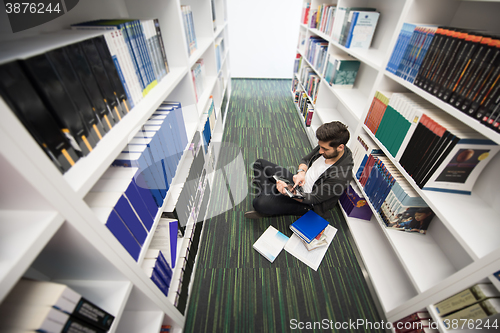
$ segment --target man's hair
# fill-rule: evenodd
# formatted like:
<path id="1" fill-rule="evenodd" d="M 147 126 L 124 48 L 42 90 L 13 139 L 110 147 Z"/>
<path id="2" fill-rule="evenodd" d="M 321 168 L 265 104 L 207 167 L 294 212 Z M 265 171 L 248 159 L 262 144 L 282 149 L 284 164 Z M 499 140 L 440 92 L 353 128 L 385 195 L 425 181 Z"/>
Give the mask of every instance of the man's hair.
<path id="1" fill-rule="evenodd" d="M 318 128 L 316 132 L 316 136 L 319 141 L 329 142 L 330 146 L 335 148 L 342 144 L 346 145 L 349 140 L 350 136 L 348 129 L 348 127 L 339 121 L 335 121 L 323 124 Z"/>

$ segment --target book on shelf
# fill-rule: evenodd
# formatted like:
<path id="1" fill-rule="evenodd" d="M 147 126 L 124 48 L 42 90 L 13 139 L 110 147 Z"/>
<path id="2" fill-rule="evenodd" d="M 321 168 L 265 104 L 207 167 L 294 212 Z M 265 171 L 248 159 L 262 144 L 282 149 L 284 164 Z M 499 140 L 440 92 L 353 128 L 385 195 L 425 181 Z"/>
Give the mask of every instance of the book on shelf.
<path id="1" fill-rule="evenodd" d="M 289 238 L 272 226 L 269 226 L 263 234 L 253 243 L 253 248 L 268 260 L 272 263 L 283 249 L 285 245 Z"/>
<path id="2" fill-rule="evenodd" d="M 146 274 L 157 286 L 162 292 L 166 296 L 168 296 L 169 288 L 171 282 L 172 276 L 172 271 L 169 266 L 165 267 L 162 262 L 163 261 L 152 258 L 145 258 L 142 263 L 141 267 Z"/>
<path id="3" fill-rule="evenodd" d="M 150 245 L 150 251 L 157 250 L 161 250 L 161 253 L 170 267 L 175 269 L 177 262 L 177 247 L 179 235 L 179 221 L 175 219 L 161 218 L 158 223 L 153 235 Z"/>
<path id="4" fill-rule="evenodd" d="M 314 211 L 310 210 L 290 225 L 290 228 L 295 234 L 308 243 L 309 243 L 319 235 L 328 225 L 328 221 L 327 221 L 316 213 Z"/>
<path id="5" fill-rule="evenodd" d="M 341 45 L 345 45 L 347 38 L 348 31 L 347 22 L 351 11 L 376 11 L 376 8 L 366 7 L 337 7 L 335 14 L 335 18 L 332 29 L 332 40 L 340 44 Z"/>
<path id="6" fill-rule="evenodd" d="M 197 42 L 194 23 L 193 14 L 190 5 L 181 5 L 181 9 L 183 22 L 188 50 L 188 55 L 192 55 L 197 49 Z"/>
<path id="7" fill-rule="evenodd" d="M 349 186 L 343 193 L 339 198 L 339 202 L 344 210 L 347 216 L 354 218 L 357 218 L 365 220 L 370 220 L 372 216 L 372 211 L 366 201 L 362 194 L 358 189 L 354 181 L 351 182 Z"/>
<path id="8" fill-rule="evenodd" d="M 337 232 L 337 229 L 331 226 L 332 225 L 327 225 L 324 229 L 324 235 L 325 235 L 327 244 L 319 247 L 310 251 L 306 247 L 303 240 L 297 234 L 293 233 L 289 240 L 286 244 L 284 248 L 288 253 L 294 256 L 312 269 L 317 271 L 321 262 L 325 255 L 328 248 Z M 309 211 L 307 214 L 313 211 Z"/>
<path id="9" fill-rule="evenodd" d="M 309 63 L 320 72 L 323 67 L 327 53 L 328 43 L 329 42 L 318 36 L 310 36 L 306 43 L 305 56 Z"/>
<path id="10" fill-rule="evenodd" d="M 90 324 L 101 330 L 105 331 L 109 330 L 114 320 L 114 316 L 97 305 L 93 303 L 71 288 L 64 284 L 47 281 L 39 281 L 22 278 L 17 283 L 3 301 L 2 306 L 11 307 L 9 306 L 38 307 L 45 306 L 54 308 L 82 321 Z"/>
<path id="11" fill-rule="evenodd" d="M 453 328 L 453 323 L 457 321 L 461 323 L 465 321 L 471 321 L 475 323 L 479 321 L 487 319 L 491 316 L 498 315 L 500 312 L 500 298 L 490 298 L 475 304 L 469 306 L 463 309 L 441 318 L 446 328 L 450 329 Z M 494 323 L 493 325 L 498 327 L 496 323 L 497 319 L 494 319 Z"/>
<path id="12" fill-rule="evenodd" d="M 376 91 L 375 95 L 373 99 L 366 117 L 364 123 L 373 134 L 376 134 L 381 121 L 384 115 L 386 109 L 389 103 L 389 101 L 392 95 L 392 92 L 380 91 Z"/>
<path id="13" fill-rule="evenodd" d="M 382 152 L 375 142 L 367 135 L 363 133 L 360 133 L 357 138 L 352 148 L 352 153 L 354 165 L 353 166 L 353 170 L 355 173 L 355 178 L 359 179 L 363 171 L 365 163 L 370 155 L 374 154 L 374 155 L 382 153 Z"/>
<path id="14" fill-rule="evenodd" d="M 79 156 L 58 124 L 51 113 L 47 109 L 17 62 L 10 62 L 0 66 L 0 94 L 7 105 L 30 133 L 40 147 L 46 154 L 60 172 L 65 173 L 78 161 Z"/>
<path id="15" fill-rule="evenodd" d="M 205 73 L 205 68 L 203 59 L 199 59 L 193 66 L 191 69 L 191 75 L 194 83 L 196 100 L 198 102 L 204 90 L 204 81 L 206 76 Z"/>
<path id="16" fill-rule="evenodd" d="M 431 316 L 428 311 L 420 311 L 413 313 L 395 322 L 394 324 L 401 323 L 414 322 L 419 321 L 425 319 L 429 319 L 432 317 Z"/>
<path id="17" fill-rule="evenodd" d="M 311 3 L 309 2 L 304 2 L 303 5 L 301 13 L 301 23 L 303 24 L 307 24 L 309 19 L 309 13 L 311 5 Z"/>
<path id="18" fill-rule="evenodd" d="M 373 11 L 350 11 L 347 20 L 345 30 L 345 37 L 339 42 L 348 49 L 352 48 L 369 49 L 372 41 L 380 14 L 380 13 Z"/>
<path id="19" fill-rule="evenodd" d="M 479 302 L 489 298 L 496 297 L 500 297 L 500 293 L 496 287 L 490 283 L 479 283 L 452 296 L 434 305 L 436 312 L 442 317 L 461 309 Z"/>
<path id="20" fill-rule="evenodd" d="M 395 75 L 403 56 L 405 51 L 411 39 L 416 26 L 415 24 L 408 23 L 404 22 L 402 27 L 397 39 L 386 68 L 386 70 Z"/>
<path id="21" fill-rule="evenodd" d="M 325 66 L 324 79 L 328 82 L 331 87 L 338 88 L 349 89 L 353 88 L 357 74 L 359 70 L 360 65 L 360 61 L 348 55 L 334 54 L 336 55 L 330 54 L 327 62 Z"/>
<path id="22" fill-rule="evenodd" d="M 40 305 L 41 306 L 20 305 L 2 304 L 0 307 L 0 320 L 2 323 L 2 332 L 58 332 L 65 333 L 69 332 L 80 333 L 103 333 L 107 331 L 98 328 L 84 321 L 78 319 L 53 307 Z"/>
<path id="23" fill-rule="evenodd" d="M 318 6 L 317 14 L 316 19 L 316 29 L 328 35 L 330 35 L 334 20 L 336 5 L 323 4 Z"/>

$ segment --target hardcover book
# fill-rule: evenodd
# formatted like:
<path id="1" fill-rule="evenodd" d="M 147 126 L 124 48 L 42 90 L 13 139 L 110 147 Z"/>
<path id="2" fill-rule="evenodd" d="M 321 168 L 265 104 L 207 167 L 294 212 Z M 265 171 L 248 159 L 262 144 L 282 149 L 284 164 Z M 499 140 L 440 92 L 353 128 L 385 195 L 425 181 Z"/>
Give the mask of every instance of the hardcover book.
<path id="1" fill-rule="evenodd" d="M 268 260 L 272 263 L 283 249 L 289 238 L 272 226 L 269 226 L 266 230 L 257 240 L 253 245 L 253 248 L 262 255 Z"/>
<path id="2" fill-rule="evenodd" d="M 495 287 L 495 286 L 489 283 L 481 283 L 475 285 L 472 287 L 454 295 L 436 304 L 435 305 L 436 312 L 441 316 L 444 316 L 451 313 L 488 298 L 495 297 L 500 297 L 500 293 Z"/>
<path id="3" fill-rule="evenodd" d="M 290 229 L 302 239 L 309 243 L 328 226 L 329 223 L 323 218 L 316 213 L 314 211 L 310 210 L 297 220 L 290 225 Z"/>

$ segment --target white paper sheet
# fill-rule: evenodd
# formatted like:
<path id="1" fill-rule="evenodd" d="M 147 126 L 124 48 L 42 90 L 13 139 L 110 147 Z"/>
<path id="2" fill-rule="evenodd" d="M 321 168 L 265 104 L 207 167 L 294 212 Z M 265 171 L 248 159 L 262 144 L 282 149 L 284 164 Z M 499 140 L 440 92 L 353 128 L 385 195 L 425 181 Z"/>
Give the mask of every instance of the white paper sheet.
<path id="1" fill-rule="evenodd" d="M 330 225 L 328 225 L 325 230 L 324 234 L 325 234 L 328 245 L 317 248 L 309 252 L 298 236 L 297 237 L 294 233 L 291 237 L 284 247 L 286 251 L 297 258 L 316 271 L 317 270 L 337 231 L 338 230 Z"/>

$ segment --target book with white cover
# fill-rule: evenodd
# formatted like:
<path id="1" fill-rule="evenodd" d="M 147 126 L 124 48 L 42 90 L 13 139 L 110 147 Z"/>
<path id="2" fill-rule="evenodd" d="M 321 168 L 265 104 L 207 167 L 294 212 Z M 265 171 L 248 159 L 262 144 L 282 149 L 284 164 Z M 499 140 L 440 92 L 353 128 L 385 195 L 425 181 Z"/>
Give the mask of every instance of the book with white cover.
<path id="1" fill-rule="evenodd" d="M 282 250 L 287 242 L 288 242 L 289 238 L 272 226 L 269 226 L 266 230 L 257 240 L 253 245 L 254 249 L 261 254 L 272 263 Z"/>

